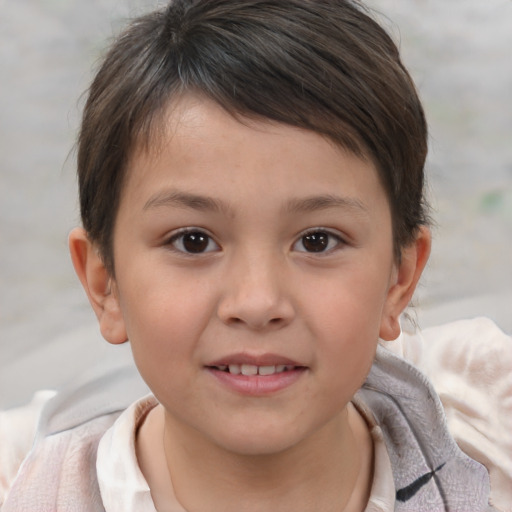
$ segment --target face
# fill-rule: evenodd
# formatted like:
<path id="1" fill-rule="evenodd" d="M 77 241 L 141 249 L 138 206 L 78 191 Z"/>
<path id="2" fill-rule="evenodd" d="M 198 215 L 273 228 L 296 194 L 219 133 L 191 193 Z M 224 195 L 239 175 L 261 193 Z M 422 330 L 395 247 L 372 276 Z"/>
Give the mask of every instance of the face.
<path id="1" fill-rule="evenodd" d="M 333 421 L 346 417 L 344 409 L 369 372 L 397 273 L 394 265 L 390 208 L 373 164 L 343 150 L 317 134 L 277 123 L 247 121 L 240 123 L 213 103 L 193 97 L 187 98 L 168 116 L 166 138 L 156 151 L 136 153 L 129 167 L 114 231 L 115 293 L 139 371 L 165 409 L 168 421 L 216 446 L 240 453 L 272 453 L 305 443 Z"/>

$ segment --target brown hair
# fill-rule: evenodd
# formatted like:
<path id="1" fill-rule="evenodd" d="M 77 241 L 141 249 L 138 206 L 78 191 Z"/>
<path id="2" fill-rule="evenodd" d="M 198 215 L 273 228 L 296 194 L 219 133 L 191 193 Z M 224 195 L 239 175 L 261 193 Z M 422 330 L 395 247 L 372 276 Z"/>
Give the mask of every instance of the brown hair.
<path id="1" fill-rule="evenodd" d="M 150 139 L 152 130 L 172 100 L 187 91 L 201 94 L 216 102 L 235 116 L 265 118 L 315 131 L 360 156 L 372 158 L 377 167 L 392 209 L 395 254 L 399 258 L 401 248 L 413 240 L 419 226 L 426 223 L 423 169 L 427 151 L 427 129 L 423 110 L 411 78 L 402 64 L 395 44 L 358 2 L 347 0 L 174 0 L 165 8 L 137 19 L 113 42 L 90 88 L 78 143 L 78 169 L 82 222 L 91 240 L 98 244 L 107 269 L 113 274 L 112 237 L 126 166 L 136 144 Z"/>

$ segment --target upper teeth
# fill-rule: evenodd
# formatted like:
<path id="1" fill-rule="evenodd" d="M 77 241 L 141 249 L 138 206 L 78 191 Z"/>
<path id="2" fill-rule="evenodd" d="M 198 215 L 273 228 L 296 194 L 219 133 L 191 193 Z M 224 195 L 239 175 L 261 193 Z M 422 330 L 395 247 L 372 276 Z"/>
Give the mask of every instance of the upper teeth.
<path id="1" fill-rule="evenodd" d="M 217 368 L 222 371 L 228 370 L 230 374 L 238 375 L 240 374 L 248 376 L 259 375 L 265 376 L 290 370 L 294 368 L 294 366 L 285 365 L 265 366 L 260 366 L 245 364 L 240 365 L 236 364 L 232 364 L 228 366 L 224 365 L 218 366 Z"/>

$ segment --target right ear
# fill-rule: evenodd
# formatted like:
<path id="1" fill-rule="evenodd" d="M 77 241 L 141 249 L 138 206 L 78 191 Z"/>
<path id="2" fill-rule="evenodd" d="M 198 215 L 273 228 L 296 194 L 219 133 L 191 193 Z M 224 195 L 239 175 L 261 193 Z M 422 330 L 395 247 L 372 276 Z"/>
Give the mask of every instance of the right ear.
<path id="1" fill-rule="evenodd" d="M 77 227 L 72 230 L 69 236 L 69 249 L 76 274 L 80 280 L 98 320 L 101 333 L 106 340 L 113 344 L 120 344 L 127 341 L 127 333 L 115 283 L 106 269 L 97 246 L 90 241 L 85 230 Z"/>

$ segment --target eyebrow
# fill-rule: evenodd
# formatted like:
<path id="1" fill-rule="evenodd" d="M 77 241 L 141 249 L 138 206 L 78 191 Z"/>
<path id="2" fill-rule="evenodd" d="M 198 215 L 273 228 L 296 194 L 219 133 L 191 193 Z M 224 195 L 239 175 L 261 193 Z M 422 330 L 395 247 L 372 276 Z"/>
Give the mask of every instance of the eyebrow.
<path id="1" fill-rule="evenodd" d="M 233 210 L 224 202 L 211 197 L 173 190 L 158 193 L 151 197 L 143 206 L 144 211 L 166 207 L 186 208 L 200 211 L 213 212 L 223 212 L 233 216 Z M 284 211 L 292 213 L 305 213 L 334 208 L 339 208 L 348 210 L 365 215 L 369 212 L 367 208 L 359 199 L 328 194 L 294 199 L 285 204 Z"/>
<path id="2" fill-rule="evenodd" d="M 350 197 L 345 197 L 329 194 L 327 195 L 312 196 L 304 198 L 291 200 L 287 205 L 287 211 L 294 213 L 305 213 L 334 208 L 339 208 L 351 211 L 365 215 L 369 213 L 368 209 L 359 199 Z"/>
<path id="3" fill-rule="evenodd" d="M 230 208 L 225 203 L 210 197 L 184 192 L 175 191 L 171 190 L 158 193 L 150 198 L 144 205 L 143 210 L 145 211 L 162 207 L 172 207 L 185 208 L 202 211 L 219 212 L 231 212 Z"/>

